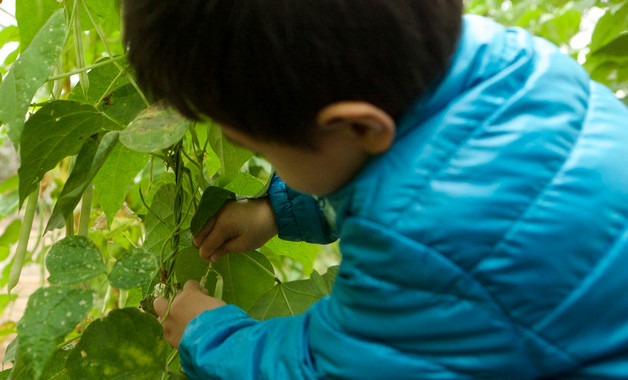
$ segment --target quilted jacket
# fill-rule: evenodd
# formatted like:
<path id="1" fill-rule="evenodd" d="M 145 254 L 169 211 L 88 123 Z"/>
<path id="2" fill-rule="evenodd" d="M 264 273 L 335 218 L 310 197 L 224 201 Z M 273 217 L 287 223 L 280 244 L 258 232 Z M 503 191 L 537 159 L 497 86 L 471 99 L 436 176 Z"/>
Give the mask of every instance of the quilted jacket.
<path id="1" fill-rule="evenodd" d="M 517 380 L 545 378 L 570 379 L 628 379 L 628 110 L 608 89 L 593 81 L 575 62 L 549 43 L 517 28 L 508 29 L 477 16 L 465 16 L 462 36 L 448 73 L 397 121 L 398 133 L 391 149 L 371 161 L 349 185 L 325 199 L 335 209 L 335 229 L 330 229 L 318 206 L 321 201 L 293 191 L 277 178 L 269 191 L 280 229 L 280 238 L 326 242 L 335 233 L 340 239 L 342 263 L 331 295 L 318 301 L 303 315 L 257 322 L 232 305 L 203 313 L 187 326 L 180 348 L 183 365 L 190 378 L 257 379 L 478 379 Z"/>

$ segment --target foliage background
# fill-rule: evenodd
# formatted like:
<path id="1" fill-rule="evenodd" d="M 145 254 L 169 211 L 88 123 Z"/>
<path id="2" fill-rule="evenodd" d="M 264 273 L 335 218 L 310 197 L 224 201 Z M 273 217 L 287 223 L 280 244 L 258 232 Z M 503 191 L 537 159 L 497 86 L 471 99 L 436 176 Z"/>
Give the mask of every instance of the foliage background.
<path id="1" fill-rule="evenodd" d="M 238 305 L 259 319 L 300 313 L 330 290 L 339 256 L 336 246 L 318 247 L 274 239 L 259 251 L 231 255 L 211 266 L 201 260 L 191 242 L 193 219 L 195 208 L 205 215 L 228 198 L 261 194 L 273 171 L 265 161 L 223 140 L 220 130 L 210 123 L 191 123 L 142 95 L 128 69 L 121 41 L 119 2 L 108 0 L 17 0 L 13 25 L 0 29 L 0 75 L 0 144 L 5 151 L 17 147 L 21 161 L 18 175 L 0 178 L 0 250 L 0 313 L 16 299 L 9 291 L 17 284 L 23 264 L 40 268 L 42 287 L 31 296 L 23 319 L 0 325 L 0 340 L 12 341 L 2 362 L 12 368 L 0 373 L 0 378 L 109 378 L 116 375 L 131 378 L 183 378 L 175 352 L 164 343 L 158 321 L 138 308 L 150 309 L 151 298 L 157 293 L 169 296 L 188 279 L 201 279 L 211 293 Z M 467 11 L 490 17 L 506 25 L 522 27 L 553 42 L 583 65 L 595 79 L 609 86 L 628 105 L 628 0 L 513 0 L 509 1 L 467 0 Z M 14 158 L 0 158 L 0 166 L 7 167 Z M 209 186 L 214 195 L 201 197 Z"/>

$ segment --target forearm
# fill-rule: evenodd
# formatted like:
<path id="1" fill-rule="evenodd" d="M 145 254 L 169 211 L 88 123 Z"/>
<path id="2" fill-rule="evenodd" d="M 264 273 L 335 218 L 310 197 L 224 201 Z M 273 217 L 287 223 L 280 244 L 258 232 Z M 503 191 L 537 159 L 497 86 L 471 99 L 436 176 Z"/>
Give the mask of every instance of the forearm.
<path id="1" fill-rule="evenodd" d="M 307 314 L 293 317 L 275 318 L 261 322 L 252 319 L 239 308 L 231 305 L 204 313 L 189 323 L 179 346 L 183 366 L 188 376 L 193 379 L 217 378 L 222 379 L 255 379 L 260 378 L 281 379 L 285 378 L 296 379 L 309 379 L 316 378 L 309 357 L 307 339 Z"/>

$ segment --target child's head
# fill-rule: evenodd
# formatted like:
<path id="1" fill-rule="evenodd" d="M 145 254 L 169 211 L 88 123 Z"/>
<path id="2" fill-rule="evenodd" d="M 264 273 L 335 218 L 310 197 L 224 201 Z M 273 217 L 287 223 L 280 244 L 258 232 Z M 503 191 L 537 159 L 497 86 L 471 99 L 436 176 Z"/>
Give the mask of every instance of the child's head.
<path id="1" fill-rule="evenodd" d="M 154 97 L 163 98 L 188 117 L 198 119 L 204 115 L 256 139 L 305 146 L 312 146 L 311 138 L 320 111 L 328 105 L 345 100 L 367 102 L 396 119 L 445 69 L 456 44 L 461 25 L 462 0 L 195 0 L 175 1 L 153 0 L 125 0 L 125 35 L 129 48 L 129 58 L 136 69 L 138 82 Z"/>

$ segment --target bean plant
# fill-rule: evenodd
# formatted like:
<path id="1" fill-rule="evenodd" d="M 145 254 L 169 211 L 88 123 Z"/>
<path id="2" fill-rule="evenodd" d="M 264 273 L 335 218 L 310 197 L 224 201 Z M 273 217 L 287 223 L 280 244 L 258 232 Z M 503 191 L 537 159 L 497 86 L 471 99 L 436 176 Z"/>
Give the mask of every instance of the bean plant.
<path id="1" fill-rule="evenodd" d="M 273 239 L 257 251 L 229 254 L 211 265 L 201 259 L 191 239 L 224 202 L 245 197 L 263 197 L 273 170 L 262 158 L 231 144 L 212 121 L 190 122 L 157 99 L 149 99 L 139 87 L 125 57 L 118 0 L 16 0 L 16 24 L 0 30 L 0 46 L 15 47 L 0 65 L 0 141 L 14 145 L 21 159 L 18 174 L 0 183 L 0 218 L 12 218 L 5 231 L 0 231 L 0 260 L 4 269 L 0 275 L 0 312 L 13 301 L 24 265 L 41 266 L 42 286 L 30 296 L 22 319 L 1 327 L 0 338 L 17 333 L 2 361 L 10 367 L 0 373 L 0 379 L 185 379 L 176 351 L 163 340 L 161 326 L 151 307 L 155 296 L 172 297 L 188 279 L 198 280 L 211 294 L 245 310 L 256 320 L 301 313 L 331 290 L 337 267 L 336 246 L 322 247 Z M 592 76 L 612 88 L 623 101 L 628 91 L 628 1 L 594 0 L 560 1 L 526 0 L 514 1 L 467 0 L 467 11 L 491 17 L 505 24 L 524 27 L 551 40 L 583 63 Z M 585 23 L 597 12 L 601 18 L 588 27 Z M 587 40 L 579 48 L 576 35 Z"/>

